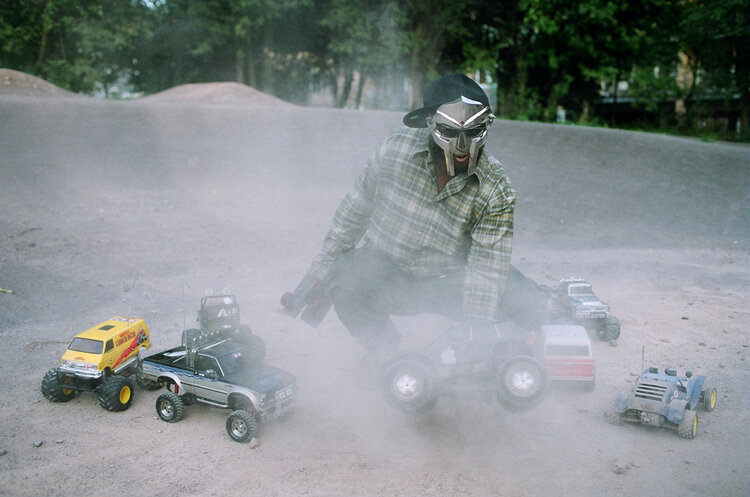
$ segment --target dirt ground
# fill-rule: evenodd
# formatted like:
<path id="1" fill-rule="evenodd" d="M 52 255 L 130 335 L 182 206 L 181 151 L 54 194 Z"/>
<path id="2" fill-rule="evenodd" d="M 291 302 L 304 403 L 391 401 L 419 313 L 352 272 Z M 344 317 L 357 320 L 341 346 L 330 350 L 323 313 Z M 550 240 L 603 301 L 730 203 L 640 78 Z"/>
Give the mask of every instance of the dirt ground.
<path id="1" fill-rule="evenodd" d="M 320 245 L 333 212 L 377 142 L 400 123 L 401 113 L 300 108 L 229 82 L 183 87 L 136 101 L 105 101 L 73 95 L 14 71 L 0 70 L 0 288 L 13 292 L 0 295 L 0 496 L 68 495 L 333 496 L 590 496 L 615 495 L 750 496 L 748 325 L 750 316 L 748 147 L 654 135 L 568 126 L 496 121 L 488 141 L 488 149 L 503 162 L 518 194 L 513 264 L 538 281 L 549 285 L 568 275 L 587 278 L 621 321 L 623 333 L 615 346 L 593 339 L 598 382 L 594 391 L 554 384 L 542 404 L 528 413 L 511 413 L 479 395 L 442 398 L 431 414 L 413 418 L 391 409 L 358 366 L 362 353 L 332 312 L 316 330 L 279 312 L 279 295 L 295 286 Z M 258 448 L 232 442 L 225 431 L 226 410 L 193 405 L 180 423 L 164 424 L 153 409 L 158 392 L 138 390 L 131 409 L 117 414 L 104 411 L 90 393 L 58 405 L 45 400 L 38 389 L 45 371 L 56 365 L 72 335 L 117 314 L 145 317 L 151 330 L 154 352 L 179 344 L 181 330 L 192 325 L 204 290 L 227 287 L 238 297 L 244 322 L 266 341 L 269 363 L 296 374 L 300 388 L 296 411 L 287 420 L 261 426 Z M 689 442 L 672 431 L 609 425 L 603 417 L 620 390 L 629 387 L 644 364 L 708 374 L 719 390 L 717 410 L 699 412 L 698 436 Z M 450 324 L 431 315 L 397 320 L 408 342 L 426 341 Z"/>

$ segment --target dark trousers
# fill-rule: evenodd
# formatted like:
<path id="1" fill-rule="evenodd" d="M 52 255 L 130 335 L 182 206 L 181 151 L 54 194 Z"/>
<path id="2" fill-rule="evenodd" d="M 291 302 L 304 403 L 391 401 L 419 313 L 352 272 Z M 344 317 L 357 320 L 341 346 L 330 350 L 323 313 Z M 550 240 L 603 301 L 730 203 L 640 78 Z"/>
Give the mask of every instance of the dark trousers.
<path id="1" fill-rule="evenodd" d="M 440 277 L 414 278 L 400 271 L 385 254 L 367 246 L 362 248 L 353 249 L 341 255 L 334 264 L 328 288 L 340 321 L 363 347 L 370 351 L 382 347 L 394 347 L 398 343 L 399 335 L 390 318 L 394 315 L 406 316 L 427 313 L 442 315 L 459 321 L 463 318 L 462 307 L 464 283 L 464 271 L 457 271 Z M 511 266 L 498 321 L 511 320 L 528 329 L 538 326 L 538 321 L 543 318 L 546 307 L 546 296 L 538 285 Z"/>
<path id="2" fill-rule="evenodd" d="M 398 343 L 399 335 L 390 318 L 394 315 L 406 316 L 424 313 L 438 314 L 457 320 L 462 318 L 462 294 L 464 283 L 463 270 L 439 277 L 415 278 L 402 272 L 382 253 L 368 246 L 344 252 L 334 263 L 328 288 L 340 321 L 363 347 L 370 351 L 379 347 L 393 347 Z"/>

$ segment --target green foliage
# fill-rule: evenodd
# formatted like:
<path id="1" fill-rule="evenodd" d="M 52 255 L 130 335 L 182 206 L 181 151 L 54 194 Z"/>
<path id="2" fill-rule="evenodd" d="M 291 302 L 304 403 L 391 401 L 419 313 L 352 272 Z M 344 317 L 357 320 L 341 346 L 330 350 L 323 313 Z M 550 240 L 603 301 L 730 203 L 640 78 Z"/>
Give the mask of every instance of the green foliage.
<path id="1" fill-rule="evenodd" d="M 674 96 L 679 94 L 679 89 L 674 71 L 664 71 L 659 68 L 646 68 L 636 67 L 632 72 L 629 79 L 629 87 L 628 94 L 636 100 L 634 101 L 647 112 L 658 112 L 661 103 L 674 99 Z"/>
<path id="2" fill-rule="evenodd" d="M 327 68 L 327 76 L 334 89 L 336 106 L 341 107 L 345 106 L 350 98 L 351 86 L 354 82 L 354 71 L 358 76 L 358 86 L 353 101 L 353 106 L 357 107 L 361 104 L 363 84 L 367 77 L 377 80 L 388 76 L 403 69 L 406 47 L 403 32 L 407 20 L 397 1 L 388 1 L 374 2 L 367 0 L 330 0 L 326 6 L 326 15 L 321 19 L 321 24 L 327 31 L 328 43 L 325 54 L 330 63 Z M 338 83 L 339 79 L 343 79 L 343 86 Z M 381 107 L 376 102 L 375 107 Z"/>
<path id="3" fill-rule="evenodd" d="M 572 3 L 566 0 L 399 0 L 64 0 L 6 0 L 0 3 L 0 65 L 34 74 L 72 91 L 116 97 L 130 92 L 151 93 L 181 84 L 214 81 L 238 81 L 297 103 L 307 103 L 311 89 L 330 88 L 334 104 L 399 109 L 421 105 L 421 91 L 431 78 L 461 69 L 496 88 L 493 100 L 496 114 L 511 118 L 554 121 L 558 105 L 575 121 L 617 126 L 617 115 L 596 110 L 603 97 L 616 104 L 626 97 L 633 100 L 629 107 L 659 126 L 675 126 L 679 121 L 670 102 L 680 99 L 687 109 L 681 120 L 685 133 L 695 129 L 698 117 L 711 112 L 737 113 L 737 94 L 742 100 L 743 130 L 747 130 L 750 77 L 750 13 L 746 0 L 580 0 Z M 365 81 L 375 84 L 367 99 L 363 96 Z M 405 97 L 403 80 L 409 80 L 411 93 Z M 620 82 L 628 83 L 624 94 L 620 89 Z"/>
<path id="4" fill-rule="evenodd" d="M 726 102 L 735 94 L 739 94 L 742 101 L 742 122 L 745 140 L 748 140 L 748 108 L 750 104 L 750 9 L 745 0 L 694 0 L 685 4 L 678 31 L 680 48 L 686 56 L 684 69 L 694 77 L 683 87 L 683 94 L 686 104 L 685 128 L 692 127 L 693 119 L 708 98 L 721 99 Z"/>
<path id="5" fill-rule="evenodd" d="M 0 44 L 2 48 L 0 65 L 37 75 L 71 91 L 89 93 L 98 90 L 107 93 L 107 88 L 121 77 L 125 56 L 137 36 L 135 25 L 134 6 L 128 3 L 111 0 L 95 3 L 70 0 L 15 0 L 0 9 Z"/>

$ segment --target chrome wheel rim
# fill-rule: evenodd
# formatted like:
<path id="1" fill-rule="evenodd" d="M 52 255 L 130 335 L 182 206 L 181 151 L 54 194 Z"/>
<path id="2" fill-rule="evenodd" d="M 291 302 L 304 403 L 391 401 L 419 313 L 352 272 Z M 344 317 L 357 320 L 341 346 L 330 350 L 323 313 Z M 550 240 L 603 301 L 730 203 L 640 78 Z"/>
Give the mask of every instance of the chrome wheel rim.
<path id="1" fill-rule="evenodd" d="M 398 376 L 393 383 L 393 391 L 396 396 L 404 400 L 410 400 L 418 396 L 421 392 L 422 388 L 420 379 L 414 375 L 409 373 L 405 373 Z"/>
<path id="2" fill-rule="evenodd" d="M 238 438 L 243 438 L 246 434 L 248 429 L 246 423 L 242 419 L 236 418 L 231 421 L 231 430 L 233 437 Z"/>
<path id="3" fill-rule="evenodd" d="M 161 402 L 160 407 L 160 413 L 163 418 L 167 419 L 171 419 L 174 415 L 174 407 L 171 402 L 165 400 Z"/>
<path id="4" fill-rule="evenodd" d="M 534 393 L 537 388 L 538 380 L 534 372 L 525 368 L 518 368 L 511 372 L 509 379 L 509 386 L 514 393 L 519 396 L 528 396 Z"/>

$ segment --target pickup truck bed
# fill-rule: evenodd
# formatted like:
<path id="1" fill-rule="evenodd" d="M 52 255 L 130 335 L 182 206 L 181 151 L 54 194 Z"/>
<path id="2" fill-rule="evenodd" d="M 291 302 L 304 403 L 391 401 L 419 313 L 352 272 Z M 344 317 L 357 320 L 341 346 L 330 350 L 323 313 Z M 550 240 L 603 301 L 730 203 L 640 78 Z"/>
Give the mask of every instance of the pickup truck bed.
<path id="1" fill-rule="evenodd" d="M 291 408 L 297 389 L 295 377 L 284 370 L 262 363 L 247 363 L 244 356 L 245 352 L 242 345 L 228 341 L 222 341 L 199 350 L 193 360 L 195 367 L 188 367 L 188 354 L 185 348 L 181 346 L 145 357 L 142 361 L 142 374 L 145 379 L 165 385 L 167 389 L 181 396 L 189 395 L 196 401 L 216 406 L 237 409 L 245 409 L 253 413 L 261 421 L 276 418 Z"/>

